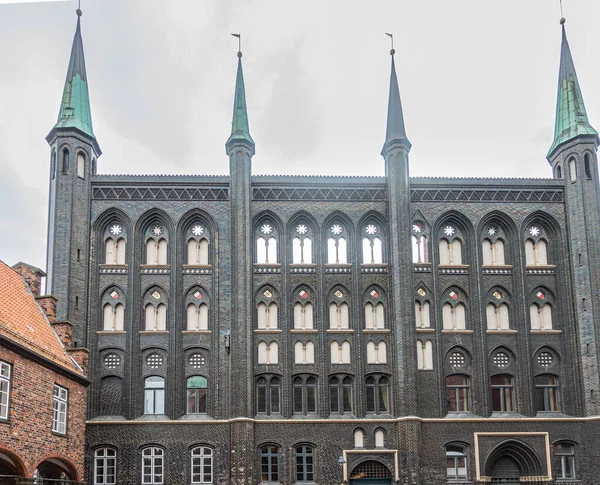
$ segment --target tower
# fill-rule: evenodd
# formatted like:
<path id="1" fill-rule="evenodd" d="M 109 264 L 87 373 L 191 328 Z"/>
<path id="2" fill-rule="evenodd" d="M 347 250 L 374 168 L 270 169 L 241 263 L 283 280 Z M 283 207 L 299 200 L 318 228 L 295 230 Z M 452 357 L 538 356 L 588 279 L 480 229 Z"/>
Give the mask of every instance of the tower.
<path id="1" fill-rule="evenodd" d="M 600 189 L 597 171 L 597 150 L 599 142 L 598 133 L 589 123 L 565 30 L 564 19 L 562 19 L 562 40 L 554 139 L 547 158 L 552 167 L 554 178 L 564 179 L 566 218 L 574 301 L 574 319 L 578 327 L 579 347 L 583 385 L 584 415 L 597 415 L 600 411 L 598 396 L 600 381 L 598 356 L 599 344 L 597 323 L 600 318 L 600 302 L 597 297 L 600 290 L 600 255 L 597 250 L 600 239 Z"/>
<path id="2" fill-rule="evenodd" d="M 229 364 L 231 369 L 229 382 L 230 418 L 253 417 L 253 402 L 246 397 L 252 394 L 253 382 L 252 307 L 252 256 L 253 252 L 251 214 L 251 161 L 256 149 L 249 130 L 242 65 L 241 60 L 242 54 L 239 50 L 231 135 L 226 143 L 226 152 L 230 160 L 230 175 L 231 253 L 231 331 L 230 335 L 231 349 Z M 247 445 L 253 442 L 253 424 L 241 421 L 230 424 L 232 442 L 237 444 L 232 446 L 230 469 L 233 474 L 231 478 L 232 483 L 239 484 L 247 483 L 255 473 L 248 464 L 252 463 L 252 447 Z"/>
<path id="3" fill-rule="evenodd" d="M 47 258 L 47 293 L 54 295 L 58 300 L 56 320 L 69 320 L 73 325 L 73 346 L 84 346 L 86 342 L 90 233 L 91 177 L 96 173 L 96 159 L 102 154 L 93 131 L 81 30 L 81 11 L 77 10 L 77 24 L 60 108 L 57 122 L 45 139 L 51 148 Z"/>

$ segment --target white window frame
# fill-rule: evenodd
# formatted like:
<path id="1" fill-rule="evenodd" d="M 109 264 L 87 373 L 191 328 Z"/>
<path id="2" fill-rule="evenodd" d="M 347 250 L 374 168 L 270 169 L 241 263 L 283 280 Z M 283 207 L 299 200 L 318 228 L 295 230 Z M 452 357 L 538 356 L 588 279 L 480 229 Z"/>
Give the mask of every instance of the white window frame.
<path id="1" fill-rule="evenodd" d="M 94 485 L 116 485 L 117 469 L 117 456 L 115 448 L 104 447 L 95 450 L 94 455 Z M 107 471 L 112 467 L 112 472 Z"/>
<path id="2" fill-rule="evenodd" d="M 4 361 L 0 361 L 0 419 L 8 419 L 10 403 L 11 375 L 12 370 L 10 364 Z"/>
<path id="3" fill-rule="evenodd" d="M 142 484 L 160 485 L 164 483 L 164 449 L 157 447 L 149 447 L 142 450 Z M 145 473 L 146 463 L 150 469 L 150 473 Z"/>
<path id="4" fill-rule="evenodd" d="M 68 390 L 60 385 L 54 384 L 53 413 L 52 430 L 53 432 L 65 435 L 67 434 L 67 424 L 68 402 Z"/>
<path id="5" fill-rule="evenodd" d="M 213 452 L 212 448 L 205 446 L 198 446 L 193 448 L 192 449 L 190 455 L 190 475 L 192 484 L 209 484 L 213 483 L 213 477 L 214 473 L 213 466 L 214 465 L 213 458 Z M 194 467 L 200 468 L 198 473 L 194 473 Z M 210 471 L 205 473 L 205 467 L 209 467 Z M 196 480 L 197 477 L 200 481 Z"/>

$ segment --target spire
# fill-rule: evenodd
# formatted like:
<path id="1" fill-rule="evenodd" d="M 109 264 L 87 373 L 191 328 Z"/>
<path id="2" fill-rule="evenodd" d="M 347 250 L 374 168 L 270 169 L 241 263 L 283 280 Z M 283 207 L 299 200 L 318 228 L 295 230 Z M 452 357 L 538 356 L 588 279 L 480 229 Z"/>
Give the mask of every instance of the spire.
<path id="1" fill-rule="evenodd" d="M 51 132 L 51 136 L 55 130 L 63 128 L 70 129 L 75 129 L 92 138 L 95 140 L 92 123 L 84 55 L 80 24 L 81 10 L 77 9 L 78 16 L 76 32 L 74 37 L 63 95 L 58 117 L 58 121 Z"/>
<path id="2" fill-rule="evenodd" d="M 556 111 L 554 140 L 547 156 L 550 157 L 557 147 L 580 136 L 592 136 L 598 145 L 598 133 L 589 123 L 573 61 L 565 30 L 564 19 L 561 19 L 562 29 L 562 42 Z"/>
<path id="3" fill-rule="evenodd" d="M 406 135 L 402 107 L 398 85 L 394 57 L 395 51 L 393 48 L 390 52 L 392 58 L 389 96 L 387 122 L 386 138 L 382 152 L 383 157 L 389 145 L 395 142 L 401 142 L 407 144 L 410 149 L 411 145 Z"/>
<path id="4" fill-rule="evenodd" d="M 226 147 L 229 149 L 230 145 L 236 142 L 244 142 L 250 145 L 254 150 L 254 141 L 249 132 L 249 125 L 246 104 L 245 91 L 241 59 L 242 55 L 241 50 L 238 53 L 238 65 L 235 90 L 233 115 L 232 122 L 232 129 L 231 134 L 226 143 Z"/>

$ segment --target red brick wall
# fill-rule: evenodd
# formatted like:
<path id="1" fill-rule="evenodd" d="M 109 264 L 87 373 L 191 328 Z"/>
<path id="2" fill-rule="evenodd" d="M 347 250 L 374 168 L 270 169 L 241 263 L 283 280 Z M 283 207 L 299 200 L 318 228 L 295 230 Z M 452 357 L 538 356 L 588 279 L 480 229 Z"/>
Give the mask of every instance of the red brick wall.
<path id="1" fill-rule="evenodd" d="M 81 481 L 84 477 L 85 419 L 86 405 L 86 387 L 71 380 L 0 345 L 0 359 L 12 365 L 9 416 L 8 422 L 0 420 L 0 449 L 7 449 L 12 455 L 17 455 L 24 465 L 26 476 L 31 477 L 40 462 L 47 458 L 53 457 L 70 464 L 76 474 L 76 479 Z M 67 432 L 66 436 L 58 435 L 52 432 L 53 396 L 54 384 L 60 385 L 68 389 L 68 403 Z"/>

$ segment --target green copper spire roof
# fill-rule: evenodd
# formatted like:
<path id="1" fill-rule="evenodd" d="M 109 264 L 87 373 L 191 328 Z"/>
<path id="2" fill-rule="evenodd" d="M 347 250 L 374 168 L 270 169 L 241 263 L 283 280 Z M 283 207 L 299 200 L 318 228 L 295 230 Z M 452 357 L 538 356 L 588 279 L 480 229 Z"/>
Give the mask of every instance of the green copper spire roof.
<path id="1" fill-rule="evenodd" d="M 598 133 L 589 123 L 573 61 L 566 35 L 564 20 L 562 23 L 562 41 L 560 66 L 558 87 L 554 141 L 548 153 L 548 158 L 553 153 L 558 146 L 579 136 L 592 136 L 598 139 Z"/>
<path id="2" fill-rule="evenodd" d="M 409 144 L 409 148 L 411 145 L 406 135 L 401 102 L 395 66 L 394 55 L 395 51 L 392 48 L 391 52 L 392 58 L 390 84 L 387 123 L 386 138 L 382 152 L 382 155 L 388 145 L 395 141 L 402 141 Z"/>
<path id="3" fill-rule="evenodd" d="M 90 137 L 95 139 L 93 131 L 89 98 L 83 46 L 81 34 L 80 19 L 78 15 L 77 26 L 73 42 L 70 60 L 58 119 L 54 129 L 64 128 L 77 129 Z"/>
<path id="4" fill-rule="evenodd" d="M 254 141 L 249 132 L 249 127 L 246 103 L 244 82 L 241 59 L 242 55 L 241 52 L 238 52 L 238 65 L 236 81 L 231 135 L 225 144 L 228 146 L 235 141 L 244 141 L 250 144 L 254 147 Z"/>

